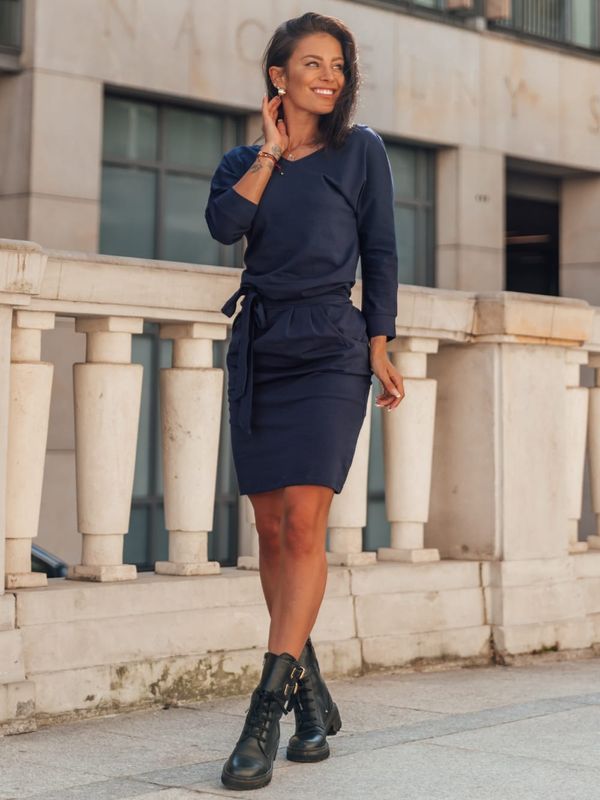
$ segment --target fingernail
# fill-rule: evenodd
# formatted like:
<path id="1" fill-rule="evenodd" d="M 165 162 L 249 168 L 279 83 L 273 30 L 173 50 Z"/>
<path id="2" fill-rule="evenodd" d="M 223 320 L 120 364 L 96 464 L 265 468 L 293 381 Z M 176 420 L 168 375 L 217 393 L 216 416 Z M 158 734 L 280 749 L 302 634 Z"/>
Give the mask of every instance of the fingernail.
<path id="1" fill-rule="evenodd" d="M 400 397 L 400 393 L 396 390 L 393 390 L 393 394 L 397 397 Z"/>

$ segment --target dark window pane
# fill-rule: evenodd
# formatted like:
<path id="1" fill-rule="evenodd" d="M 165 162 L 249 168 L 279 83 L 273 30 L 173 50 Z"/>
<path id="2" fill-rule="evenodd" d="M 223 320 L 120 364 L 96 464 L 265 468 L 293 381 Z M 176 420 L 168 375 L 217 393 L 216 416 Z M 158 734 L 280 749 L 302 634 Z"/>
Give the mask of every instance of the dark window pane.
<path id="1" fill-rule="evenodd" d="M 155 467 L 156 472 L 155 491 L 157 495 L 162 496 L 164 491 L 163 486 L 163 472 L 162 449 L 162 434 L 160 413 L 160 393 L 158 390 L 158 375 L 156 384 L 157 388 L 157 414 L 155 422 L 155 433 L 156 451 L 158 455 Z M 172 367 L 173 342 L 169 339 L 157 339 L 158 353 L 158 363 L 159 369 L 166 369 Z"/>
<path id="2" fill-rule="evenodd" d="M 578 45 L 590 48 L 594 46 L 594 5 L 597 0 L 576 0 L 572 4 L 571 40 Z"/>
<path id="3" fill-rule="evenodd" d="M 155 160 L 157 156 L 157 110 L 155 105 L 108 96 L 104 105 L 103 158 L 115 158 L 133 160 Z"/>
<path id="4" fill-rule="evenodd" d="M 158 561 L 168 561 L 168 532 L 165 526 L 165 517 L 164 504 L 160 503 L 156 508 L 156 519 L 154 529 L 151 534 L 150 547 L 150 556 L 149 560 L 152 564 Z"/>
<path id="5" fill-rule="evenodd" d="M 124 538 L 124 550 L 123 559 L 124 563 L 129 564 L 142 565 L 146 563 L 147 558 L 149 523 L 149 509 L 145 507 L 133 507 L 131 511 L 129 531 Z"/>
<path id="6" fill-rule="evenodd" d="M 154 231 L 156 184 L 156 175 L 151 171 L 133 168 L 105 166 L 103 170 L 102 183 L 100 252 L 128 256 L 154 258 Z"/>
<path id="7" fill-rule="evenodd" d="M 180 175 L 167 175 L 165 183 L 164 214 L 163 249 L 162 257 L 169 260 L 193 263 L 218 263 L 219 245 L 210 235 L 204 217 L 204 210 L 208 197 L 210 181 L 206 179 Z"/>
<path id="8" fill-rule="evenodd" d="M 587 48 L 597 49 L 599 44 L 599 6 L 597 0 L 526 0 L 512 0 L 512 11 L 510 19 L 493 21 L 490 23 L 492 27 L 509 28 L 549 40 L 572 43 Z"/>
<path id="9" fill-rule="evenodd" d="M 412 148 L 395 145 L 386 145 L 394 180 L 395 199 L 414 199 L 417 191 L 417 157 L 416 159 L 417 151 Z"/>
<path id="10" fill-rule="evenodd" d="M 417 247 L 416 237 L 417 233 L 416 222 L 416 212 L 414 208 L 395 207 L 395 228 L 398 257 L 399 283 L 413 284 L 417 283 L 416 275 Z M 426 243 L 422 240 L 418 245 L 424 248 Z"/>
<path id="11" fill-rule="evenodd" d="M 154 373 L 153 364 L 154 337 L 147 334 L 132 336 L 132 362 L 143 364 L 142 392 L 135 469 L 133 492 L 134 497 L 152 494 L 154 490 L 152 483 L 151 470 L 152 400 L 157 377 Z"/>
<path id="12" fill-rule="evenodd" d="M 21 24 L 22 4 L 21 0 L 0 0 L 0 47 L 15 48 L 19 48 L 21 44 Z"/>
<path id="13" fill-rule="evenodd" d="M 182 109 L 167 109 L 165 113 L 165 160 L 168 165 L 187 167 L 205 171 L 211 174 L 222 155 L 223 127 L 223 119 L 217 115 Z"/>

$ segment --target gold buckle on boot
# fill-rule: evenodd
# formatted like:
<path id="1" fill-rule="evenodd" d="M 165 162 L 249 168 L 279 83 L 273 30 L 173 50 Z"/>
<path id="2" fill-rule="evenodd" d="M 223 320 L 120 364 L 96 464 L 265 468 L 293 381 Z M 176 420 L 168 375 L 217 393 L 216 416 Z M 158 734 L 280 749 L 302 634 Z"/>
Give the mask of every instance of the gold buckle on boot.
<path id="1" fill-rule="evenodd" d="M 291 677 L 294 681 L 294 685 L 293 694 L 297 694 L 299 685 L 299 680 L 301 680 L 304 675 L 306 671 L 304 667 L 300 665 L 299 667 L 294 667 L 291 674 Z"/>
<path id="2" fill-rule="evenodd" d="M 294 666 L 290 674 L 290 680 L 294 682 L 293 685 L 294 686 L 293 690 L 292 695 L 296 694 L 298 690 L 298 681 L 304 676 L 305 672 L 305 668 L 301 665 L 298 667 Z M 287 698 L 289 693 L 290 688 L 292 684 L 288 680 L 284 687 L 284 697 Z"/>

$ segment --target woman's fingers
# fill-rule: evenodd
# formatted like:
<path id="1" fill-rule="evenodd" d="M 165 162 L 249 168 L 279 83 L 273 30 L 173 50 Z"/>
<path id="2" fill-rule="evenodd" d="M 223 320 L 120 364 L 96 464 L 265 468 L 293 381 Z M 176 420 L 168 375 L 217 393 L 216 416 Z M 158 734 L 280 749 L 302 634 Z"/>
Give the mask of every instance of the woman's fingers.
<path id="1" fill-rule="evenodd" d="M 376 399 L 376 405 L 379 407 L 384 407 L 390 410 L 398 406 L 405 395 L 403 384 L 403 376 L 391 366 L 386 373 L 380 380 L 384 390 Z"/>

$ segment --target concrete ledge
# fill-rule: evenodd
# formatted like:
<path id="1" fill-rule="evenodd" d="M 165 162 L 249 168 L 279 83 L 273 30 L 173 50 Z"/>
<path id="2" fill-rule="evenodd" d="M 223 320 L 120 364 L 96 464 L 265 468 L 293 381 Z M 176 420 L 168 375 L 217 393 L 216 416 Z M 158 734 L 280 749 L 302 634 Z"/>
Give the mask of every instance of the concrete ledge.
<path id="1" fill-rule="evenodd" d="M 421 591 L 437 591 L 480 586 L 480 570 L 478 561 L 460 561 L 446 560 L 433 562 L 414 563 L 378 563 L 377 569 L 354 567 L 350 569 L 351 592 L 355 595 L 376 594 Z"/>
<path id="2" fill-rule="evenodd" d="M 69 718 L 74 714 L 83 716 L 98 715 L 139 706 L 190 701 L 237 694 L 252 691 L 260 676 L 264 647 L 224 652 L 209 652 L 199 655 L 131 662 L 35 675 L 37 720 L 59 716 Z M 314 638 L 320 665 L 324 675 L 330 678 L 360 674 L 362 667 L 360 641 L 356 639 L 333 642 L 321 642 Z"/>
<path id="3" fill-rule="evenodd" d="M 507 626 L 494 626 L 494 641 L 498 652 L 514 654 L 530 653 L 547 650 L 565 650 L 591 647 L 598 639 L 594 640 L 594 625 L 591 619 L 573 619 L 557 623 L 515 625 Z"/>
<path id="4" fill-rule="evenodd" d="M 504 626 L 534 624 L 541 624 L 549 622 L 558 622 L 575 618 L 583 619 L 585 615 L 584 591 L 580 581 L 573 579 L 561 581 L 548 581 L 542 584 L 535 584 L 530 586 L 484 587 L 486 606 L 489 610 L 489 618 L 492 624 Z"/>
<path id="5" fill-rule="evenodd" d="M 15 596 L 11 593 L 8 594 L 0 595 L 0 632 L 7 630 L 11 630 L 15 628 Z"/>
<path id="6" fill-rule="evenodd" d="M 572 558 L 573 570 L 575 576 L 579 578 L 600 578 L 600 551 L 589 551 L 579 554 L 574 558 Z"/>
<path id="7" fill-rule="evenodd" d="M 16 616 L 18 627 L 41 624 L 91 619 L 99 617 L 99 603 L 101 603 L 102 616 L 111 618 L 160 613 L 167 611 L 182 611 L 263 604 L 264 600 L 258 572 L 241 571 L 234 567 L 225 567 L 219 575 L 201 576 L 171 576 L 149 572 L 139 573 L 136 580 L 111 584 L 72 581 L 59 578 L 49 579 L 47 588 L 16 591 Z M 349 575 L 347 569 L 333 568 L 329 569 L 326 596 L 349 595 Z"/>
<path id="8" fill-rule="evenodd" d="M 483 599 L 481 589 L 476 587 L 462 589 L 424 592 L 399 592 L 395 594 L 364 595 L 355 597 L 357 633 L 359 637 L 384 636 L 393 636 L 420 632 L 423 636 L 442 630 L 454 630 L 467 627 L 484 625 L 485 620 Z"/>
<path id="9" fill-rule="evenodd" d="M 0 733 L 19 733 L 28 732 L 37 728 L 34 716 L 35 708 L 35 684 L 28 681 L 17 681 L 0 685 Z"/>
<path id="10" fill-rule="evenodd" d="M 23 649 L 22 632 L 19 630 L 7 630 L 0 632 L 0 687 L 4 684 L 8 684 L 16 681 L 20 681 L 25 678 L 23 657 Z"/>
<path id="11" fill-rule="evenodd" d="M 369 670 L 414 664 L 415 661 L 428 660 L 455 660 L 474 659 L 475 663 L 489 663 L 492 653 L 490 642 L 490 625 L 482 625 L 469 628 L 455 629 L 448 631 L 433 631 L 424 636 L 418 633 L 410 633 L 403 636 L 364 637 L 362 644 L 365 669 Z"/>
<path id="12" fill-rule="evenodd" d="M 481 581 L 484 586 L 496 586 L 500 587 L 519 586 L 530 586 L 541 583 L 545 584 L 551 581 L 572 580 L 576 575 L 574 566 L 583 555 L 578 553 L 577 558 L 567 555 L 562 558 L 525 559 L 516 561 L 483 561 L 481 568 Z M 598 565 L 598 575 L 600 578 L 600 559 Z"/>

